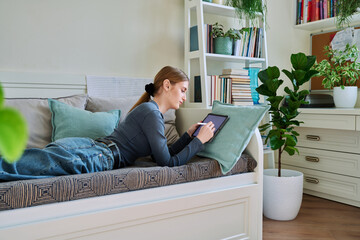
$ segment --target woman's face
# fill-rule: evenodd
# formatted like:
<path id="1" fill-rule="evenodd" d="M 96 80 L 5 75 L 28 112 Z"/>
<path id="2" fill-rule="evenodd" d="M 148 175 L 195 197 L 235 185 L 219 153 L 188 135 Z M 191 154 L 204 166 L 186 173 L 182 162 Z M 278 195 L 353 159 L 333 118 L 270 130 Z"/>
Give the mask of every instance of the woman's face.
<path id="1" fill-rule="evenodd" d="M 170 108 L 173 109 L 179 109 L 180 105 L 186 100 L 186 91 L 188 90 L 189 82 L 190 81 L 183 81 L 174 84 L 170 84 L 170 91 L 169 98 Z"/>

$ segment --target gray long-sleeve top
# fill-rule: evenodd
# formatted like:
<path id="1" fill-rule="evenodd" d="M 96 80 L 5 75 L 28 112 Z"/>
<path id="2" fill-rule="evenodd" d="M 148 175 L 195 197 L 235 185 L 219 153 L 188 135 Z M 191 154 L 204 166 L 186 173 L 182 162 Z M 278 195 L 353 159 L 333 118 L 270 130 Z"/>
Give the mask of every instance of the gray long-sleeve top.
<path id="1" fill-rule="evenodd" d="M 185 164 L 198 152 L 204 148 L 204 147 L 200 140 L 196 137 L 192 139 L 186 132 L 175 143 L 169 147 L 167 145 L 167 140 L 165 136 L 165 128 L 163 115 L 162 115 L 156 102 L 152 100 L 152 101 L 141 104 L 130 112 L 127 116 L 124 121 L 121 122 L 111 135 L 106 137 L 116 143 L 120 151 L 121 159 L 125 163 L 125 167 L 133 164 L 137 158 L 151 155 L 158 165 L 171 167 Z"/>

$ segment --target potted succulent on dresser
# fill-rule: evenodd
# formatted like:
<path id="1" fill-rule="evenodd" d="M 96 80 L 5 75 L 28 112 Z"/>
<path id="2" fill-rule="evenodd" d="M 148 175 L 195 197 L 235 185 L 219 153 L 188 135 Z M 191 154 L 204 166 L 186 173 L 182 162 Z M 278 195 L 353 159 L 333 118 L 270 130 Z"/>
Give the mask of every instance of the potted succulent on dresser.
<path id="1" fill-rule="evenodd" d="M 347 44 L 344 50 L 335 50 L 330 48 L 330 46 L 325 46 L 325 55 L 329 58 L 323 60 L 319 63 L 314 65 L 314 69 L 318 71 L 320 76 L 324 77 L 322 84 L 325 88 L 332 89 L 333 87 L 333 94 L 335 106 L 341 108 L 354 108 L 357 99 L 358 89 L 356 83 L 360 76 L 360 63 L 357 62 L 359 55 L 359 51 L 355 44 L 351 46 Z"/>
<path id="2" fill-rule="evenodd" d="M 25 120 L 21 114 L 16 110 L 12 108 L 4 106 L 4 93 L 2 89 L 1 82 L 0 84 L 0 145 L 0 157 L 3 157 L 6 162 L 12 163 L 18 160 L 21 156 L 26 146 L 27 141 L 28 137 L 27 125 Z"/>
<path id="3" fill-rule="evenodd" d="M 311 69 L 316 60 L 316 56 L 307 56 L 303 53 L 291 54 L 291 62 L 293 69 L 289 71 L 285 69 L 281 71 L 289 78 L 292 85 L 292 90 L 288 87 L 283 88 L 285 95 L 279 95 L 278 90 L 284 81 L 280 79 L 280 72 L 278 66 L 270 67 L 259 72 L 258 76 L 262 84 L 255 90 L 260 94 L 266 96 L 270 106 L 269 112 L 271 116 L 270 123 L 260 126 L 262 131 L 271 128 L 265 141 L 267 143 L 269 140 L 271 149 L 278 151 L 278 169 L 264 169 L 264 200 L 263 204 L 264 214 L 267 218 L 278 220 L 291 220 L 296 217 L 301 206 L 303 189 L 303 174 L 297 171 L 281 169 L 281 157 L 285 150 L 290 156 L 299 153 L 296 147 L 298 133 L 293 129 L 302 122 L 295 120 L 299 113 L 298 110 L 301 104 L 306 104 L 305 99 L 306 95 L 309 94 L 309 90 L 300 90 L 300 86 L 309 81 L 311 77 L 319 73 L 315 70 Z"/>
<path id="4" fill-rule="evenodd" d="M 212 29 L 210 33 L 214 39 L 214 51 L 216 54 L 220 54 L 231 55 L 232 53 L 233 43 L 231 38 L 225 34 L 224 28 L 223 25 L 216 22 L 216 23 L 212 25 Z"/>

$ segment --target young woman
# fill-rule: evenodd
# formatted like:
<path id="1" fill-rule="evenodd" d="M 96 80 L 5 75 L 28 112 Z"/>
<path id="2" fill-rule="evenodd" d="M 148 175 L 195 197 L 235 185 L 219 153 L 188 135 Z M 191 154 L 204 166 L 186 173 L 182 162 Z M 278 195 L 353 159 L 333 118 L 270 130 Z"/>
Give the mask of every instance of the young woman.
<path id="1" fill-rule="evenodd" d="M 146 84 L 144 93 L 130 111 L 124 121 L 120 123 L 111 135 L 104 138 L 93 140 L 89 138 L 64 138 L 49 144 L 43 149 L 27 149 L 19 161 L 13 164 L 9 164 L 0 159 L 0 181 L 42 178 L 63 175 L 86 173 L 115 169 L 132 165 L 137 158 L 151 155 L 154 161 L 161 166 L 177 166 L 185 164 L 198 152 L 203 149 L 203 144 L 211 139 L 214 133 L 214 125 L 211 121 L 202 127 L 197 137 L 191 138 L 192 133 L 197 129 L 197 124 L 192 125 L 172 146 L 167 147 L 167 140 L 164 132 L 165 128 L 163 114 L 170 109 L 177 109 L 186 99 L 186 94 L 189 84 L 189 79 L 183 71 L 174 67 L 166 66 L 160 70 L 154 78 L 154 83 Z"/>

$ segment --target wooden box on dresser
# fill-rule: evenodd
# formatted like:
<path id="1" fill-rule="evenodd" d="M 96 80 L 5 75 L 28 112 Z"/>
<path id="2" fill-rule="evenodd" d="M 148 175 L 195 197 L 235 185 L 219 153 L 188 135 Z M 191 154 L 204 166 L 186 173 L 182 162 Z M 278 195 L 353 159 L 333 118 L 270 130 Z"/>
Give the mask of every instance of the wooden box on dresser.
<path id="1" fill-rule="evenodd" d="M 298 170 L 304 173 L 304 193 L 360 207 L 360 109 L 318 108 L 302 108 L 297 119 L 304 122 L 297 130 L 301 134 L 298 138 L 298 147 L 300 154 L 291 156 L 284 153 L 282 163 L 283 168 Z"/>

